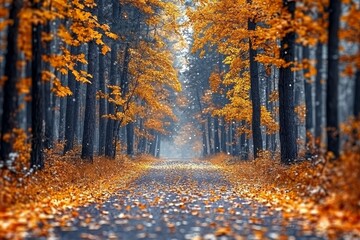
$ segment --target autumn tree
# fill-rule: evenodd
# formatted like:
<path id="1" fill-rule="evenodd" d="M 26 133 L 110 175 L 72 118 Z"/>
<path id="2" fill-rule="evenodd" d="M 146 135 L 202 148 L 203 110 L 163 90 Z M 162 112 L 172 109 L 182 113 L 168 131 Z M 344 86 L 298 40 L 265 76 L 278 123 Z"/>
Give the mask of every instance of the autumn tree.
<path id="1" fill-rule="evenodd" d="M 253 41 L 250 36 L 249 41 L 249 62 L 251 90 L 252 108 L 252 123 L 253 145 L 253 152 L 255 160 L 258 156 L 258 152 L 262 150 L 262 145 L 263 145 L 261 129 L 261 110 L 260 97 L 259 84 L 258 67 L 258 63 L 256 60 L 257 50 L 253 48 Z M 248 27 L 249 33 L 255 31 L 256 25 L 254 16 L 250 16 L 248 22 Z M 248 0 L 249 5 L 251 5 L 253 1 Z"/>
<path id="2" fill-rule="evenodd" d="M 41 39 L 42 31 L 42 25 L 39 23 L 33 23 L 32 30 L 32 95 L 32 144 L 31 161 L 30 166 L 36 168 L 43 168 L 44 166 L 43 145 L 44 131 L 42 122 L 44 118 L 43 97 L 42 80 L 42 69 L 41 65 L 42 61 L 41 59 L 42 55 L 42 43 Z M 33 1 L 32 5 L 33 9 L 38 10 L 41 8 L 41 2 Z"/>
<path id="3" fill-rule="evenodd" d="M 335 0 L 330 0 L 329 11 L 329 18 L 328 41 L 328 56 L 327 79 L 326 111 L 327 119 L 327 147 L 328 151 L 332 152 L 336 158 L 339 156 L 340 150 L 339 123 L 338 114 L 338 107 L 339 95 L 338 91 L 339 81 L 339 36 L 338 36 L 340 24 L 341 6 L 341 1 Z"/>
<path id="4" fill-rule="evenodd" d="M 289 25 L 286 35 L 282 38 L 281 43 L 280 57 L 285 61 L 285 65 L 280 68 L 279 79 L 279 108 L 280 130 L 281 159 L 282 162 L 286 164 L 294 162 L 297 156 L 297 148 L 295 128 L 296 124 L 295 125 L 294 96 L 294 75 L 291 68 L 295 55 L 295 32 Z M 294 17 L 296 2 L 284 0 L 283 3 L 288 15 L 287 17 L 289 22 Z"/>
<path id="5" fill-rule="evenodd" d="M 264 34 L 260 31 L 255 31 L 257 28 L 267 30 L 266 22 L 273 11 L 277 11 L 277 5 L 270 7 L 271 12 L 266 12 L 266 4 L 257 2 L 245 1 L 235 3 L 230 1 L 223 1 L 213 2 L 203 1 L 203 5 L 199 4 L 189 15 L 191 20 L 194 24 L 195 33 L 194 50 L 202 49 L 202 51 L 206 51 L 205 45 L 216 46 L 217 51 L 225 56 L 223 63 L 229 67 L 223 79 L 223 84 L 229 87 L 228 95 L 229 103 L 223 108 L 216 112 L 225 117 L 225 121 L 236 121 L 244 123 L 239 129 L 245 134 L 252 135 L 254 145 L 253 149 L 255 158 L 262 147 L 262 134 L 260 126 L 265 122 L 261 118 L 262 112 L 267 110 L 260 105 L 258 62 L 262 60 L 262 56 L 258 56 L 257 51 L 265 48 L 262 44 L 271 45 L 266 48 L 271 49 L 272 40 L 262 38 Z M 224 19 L 232 19 L 235 21 L 229 22 Z M 251 127 L 252 131 L 248 131 L 246 127 Z M 262 23 L 256 28 L 257 22 Z M 219 31 L 219 29 L 226 29 L 226 31 Z M 246 138 L 243 138 L 244 142 L 246 142 Z M 260 11 L 262 14 L 256 14 Z"/>
<path id="6" fill-rule="evenodd" d="M 99 69 L 97 68 L 98 58 L 98 48 L 96 43 L 96 39 L 94 39 L 89 42 L 88 47 L 88 74 L 92 76 L 92 82 L 87 84 L 86 93 L 85 118 L 84 116 L 84 126 L 82 146 L 82 151 L 81 158 L 88 160 L 93 161 L 94 146 L 95 130 L 94 132 L 96 121 L 96 105 L 95 103 L 96 99 L 97 79 L 95 78 L 95 74 Z M 90 12 L 96 16 L 98 10 L 94 9 Z"/>
<path id="7" fill-rule="evenodd" d="M 19 74 L 16 64 L 18 60 L 18 47 L 17 43 L 18 39 L 19 19 L 18 16 L 23 5 L 23 1 L 19 0 L 15 0 L 11 2 L 9 13 L 9 20 L 12 24 L 8 25 L 7 42 L 7 52 L 5 58 L 5 66 L 4 77 L 5 82 L 3 86 L 3 109 L 1 129 L 2 130 L 0 142 L 1 142 L 0 150 L 1 160 L 5 162 L 8 159 L 9 155 L 12 151 L 12 144 L 14 140 L 14 135 L 13 130 L 18 127 L 17 124 L 18 96 L 17 90 L 16 86 L 19 79 Z"/>

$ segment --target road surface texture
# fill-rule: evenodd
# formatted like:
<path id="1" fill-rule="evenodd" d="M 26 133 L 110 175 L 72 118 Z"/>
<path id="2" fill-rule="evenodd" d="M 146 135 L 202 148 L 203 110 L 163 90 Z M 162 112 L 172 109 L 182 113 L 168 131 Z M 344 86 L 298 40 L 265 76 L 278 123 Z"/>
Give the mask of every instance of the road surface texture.
<path id="1" fill-rule="evenodd" d="M 54 228 L 49 236 L 54 239 L 203 239 L 323 239 L 321 235 L 312 229 L 310 225 L 304 221 L 299 219 L 289 221 L 283 218 L 281 212 L 272 210 L 261 204 L 252 201 L 239 198 L 233 190 L 231 185 L 216 167 L 208 163 L 197 160 L 167 160 L 154 164 L 146 175 L 133 182 L 127 190 L 120 192 L 101 205 L 94 204 L 78 209 L 79 215 L 62 223 L 53 222 Z"/>

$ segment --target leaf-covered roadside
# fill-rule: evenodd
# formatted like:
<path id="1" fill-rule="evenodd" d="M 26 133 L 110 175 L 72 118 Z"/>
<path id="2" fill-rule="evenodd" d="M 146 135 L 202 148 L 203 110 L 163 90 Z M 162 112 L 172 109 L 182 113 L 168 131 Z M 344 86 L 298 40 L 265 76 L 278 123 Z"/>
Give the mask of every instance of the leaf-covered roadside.
<path id="1" fill-rule="evenodd" d="M 282 165 L 279 160 L 272 160 L 271 154 L 264 152 L 260 158 L 255 161 L 237 161 L 225 155 L 217 155 L 209 160 L 214 164 L 220 167 L 237 190 L 236 190 L 240 197 L 249 198 L 265 204 L 278 210 L 283 210 L 284 217 L 289 218 L 300 217 L 304 217 L 315 223 L 318 229 L 327 233 L 329 238 L 335 238 L 339 236 L 338 234 L 345 234 L 351 237 L 360 236 L 360 188 L 360 154 L 349 152 L 342 155 L 338 161 L 331 162 L 324 159 L 312 163 L 308 161 L 289 166 Z M 303 226 L 305 231 L 307 226 Z"/>
<path id="2" fill-rule="evenodd" d="M 56 219 L 56 222 L 67 224 L 62 219 L 78 217 L 76 207 L 95 202 L 101 202 L 109 198 L 112 194 L 120 189 L 125 189 L 130 182 L 144 173 L 155 159 L 147 156 L 143 156 L 133 160 L 125 157 L 115 160 L 110 160 L 103 158 L 95 158 L 93 164 L 86 163 L 80 160 L 79 157 L 71 152 L 65 156 L 60 156 L 54 153 L 50 153 L 44 170 L 36 172 L 29 177 L 23 178 L 23 182 L 9 180 L 14 179 L 20 179 L 9 176 L 8 180 L 0 179 L 0 186 L 1 190 L 0 197 L 0 239 L 18 239 L 24 238 L 29 230 L 33 231 L 36 236 L 46 236 L 50 227 L 49 220 Z M 61 215 L 64 210 L 70 210 L 71 216 Z"/>

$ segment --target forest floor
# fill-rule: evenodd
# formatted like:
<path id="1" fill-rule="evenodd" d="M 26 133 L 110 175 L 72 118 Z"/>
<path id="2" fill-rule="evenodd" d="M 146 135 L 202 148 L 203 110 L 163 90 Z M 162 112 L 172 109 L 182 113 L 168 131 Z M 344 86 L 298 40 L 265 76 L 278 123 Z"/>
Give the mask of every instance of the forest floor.
<path id="1" fill-rule="evenodd" d="M 37 182 L 40 186 L 29 185 L 32 189 L 28 196 L 34 196 L 33 191 L 39 192 L 35 199 L 20 201 L 0 213 L 0 238 L 13 239 L 17 237 L 65 239 L 194 239 L 287 239 L 291 238 L 312 239 L 320 239 L 344 237 L 351 239 L 359 236 L 359 214 L 351 204 L 349 196 L 345 199 L 350 203 L 344 205 L 343 200 L 329 187 L 323 186 L 328 195 L 319 197 L 319 193 L 312 192 L 327 175 L 325 166 L 319 179 L 314 179 L 310 170 L 314 168 L 306 164 L 299 164 L 287 167 L 281 165 L 264 156 L 255 162 L 236 161 L 225 155 L 218 155 L 208 161 L 202 160 L 165 160 L 161 161 L 145 158 L 134 161 L 125 160 L 121 162 L 99 159 L 94 162 L 95 165 L 86 164 L 79 166 L 69 163 L 72 167 L 55 164 L 48 171 L 56 171 L 54 178 L 60 174 L 73 176 L 61 181 L 47 179 L 48 185 L 61 187 L 56 191 L 41 182 L 50 176 L 46 171 L 37 173 Z M 68 184 L 61 185 L 62 181 L 74 182 L 70 187 L 61 189 Z M 66 174 L 62 171 L 73 168 L 72 172 Z M 82 183 L 81 179 L 87 176 L 91 176 Z M 347 174 L 348 180 L 353 178 Z"/>
<path id="2" fill-rule="evenodd" d="M 308 221 L 298 218 L 284 218 L 282 210 L 274 209 L 256 201 L 239 197 L 237 190 L 227 179 L 222 172 L 221 168 L 207 162 L 198 160 L 167 160 L 156 163 L 150 167 L 148 173 L 142 176 L 135 181 L 125 190 L 118 192 L 101 204 L 92 204 L 86 207 L 76 208 L 66 211 L 60 216 L 56 216 L 50 224 L 53 228 L 48 233 L 50 237 L 57 239 L 215 239 L 219 238 L 228 239 L 287 239 L 291 237 L 307 239 L 323 239 L 323 235 L 315 229 L 315 225 Z"/>
<path id="3" fill-rule="evenodd" d="M 56 218 L 59 223 L 65 222 L 67 218 L 73 218 L 78 217 L 78 213 L 75 209 L 78 207 L 94 203 L 101 203 L 108 199 L 115 193 L 127 188 L 130 183 L 143 174 L 156 159 L 148 156 L 144 156 L 133 159 L 128 159 L 124 157 L 118 157 L 116 161 L 103 158 L 95 158 L 92 164 L 81 161 L 78 155 L 73 151 L 62 157 L 54 151 L 49 153 L 44 169 L 31 174 L 12 174 L 8 172 L 1 172 L 2 176 L 6 175 L 8 177 L 0 179 L 0 239 L 21 239 L 27 236 L 29 232 L 37 236 L 48 236 L 50 230 L 53 226 L 49 224 Z M 70 215 L 65 216 L 63 212 L 68 212 Z"/>
<path id="4" fill-rule="evenodd" d="M 274 158 L 270 154 L 266 152 L 255 161 L 241 161 L 234 158 L 221 154 L 211 158 L 210 162 L 221 169 L 226 178 L 232 183 L 233 187 L 239 196 L 257 201 L 273 209 L 282 211 L 282 216 L 286 219 L 302 218 L 309 220 L 310 226 L 314 226 L 319 231 L 324 233 L 327 238 L 334 239 L 346 236 L 350 239 L 360 237 L 360 154 L 355 152 L 344 153 L 337 161 L 329 161 L 324 158 L 302 162 L 289 166 L 281 165 L 280 161 L 272 160 Z"/>

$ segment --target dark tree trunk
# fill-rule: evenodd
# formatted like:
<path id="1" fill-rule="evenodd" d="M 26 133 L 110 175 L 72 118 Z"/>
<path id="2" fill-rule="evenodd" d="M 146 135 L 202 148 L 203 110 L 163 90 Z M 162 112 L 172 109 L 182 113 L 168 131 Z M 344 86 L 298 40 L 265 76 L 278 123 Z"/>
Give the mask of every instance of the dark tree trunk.
<path id="1" fill-rule="evenodd" d="M 160 158 L 161 143 L 161 137 L 160 133 L 157 137 L 157 143 L 156 154 L 156 158 Z"/>
<path id="2" fill-rule="evenodd" d="M 207 122 L 208 126 L 207 124 L 208 130 L 207 128 L 208 133 L 209 147 L 209 149 L 210 155 L 214 154 L 213 142 L 212 135 L 212 128 L 211 124 L 212 125 L 211 117 L 209 114 L 207 118 Z"/>
<path id="3" fill-rule="evenodd" d="M 328 56 L 327 93 L 326 104 L 327 126 L 327 150 L 333 153 L 335 158 L 339 157 L 339 152 L 340 142 L 339 131 L 338 108 L 339 96 L 338 92 L 339 78 L 339 39 L 338 34 L 340 22 L 341 8 L 341 1 L 337 0 L 330 0 L 329 13 L 329 19 L 328 42 Z"/>
<path id="4" fill-rule="evenodd" d="M 315 92 L 316 90 L 315 99 L 315 133 L 316 145 L 317 149 L 320 149 L 321 145 L 322 132 L 322 128 L 323 106 L 323 90 L 322 77 L 323 59 L 322 54 L 323 56 L 323 46 L 320 42 L 317 44 L 316 53 L 316 66 L 317 72 L 315 82 L 316 87 Z"/>
<path id="5" fill-rule="evenodd" d="M 51 149 L 53 146 L 53 131 L 52 133 L 53 125 L 52 116 L 51 99 L 51 95 L 50 91 L 51 87 L 51 83 L 49 82 L 45 82 L 43 83 L 44 93 L 44 106 L 45 128 L 44 148 Z"/>
<path id="6" fill-rule="evenodd" d="M 299 85 L 295 83 L 295 98 L 294 102 L 296 107 L 299 106 L 301 106 L 302 102 L 302 100 L 301 98 L 303 94 L 302 90 Z M 300 131 L 302 126 L 303 125 L 299 115 L 297 114 L 295 114 L 295 125 L 296 123 L 295 133 L 296 139 L 300 139 L 301 137 Z"/>
<path id="7" fill-rule="evenodd" d="M 232 130 L 231 123 L 228 123 L 227 126 L 227 131 L 226 142 L 227 140 L 226 144 L 226 148 L 227 154 L 233 154 L 232 151 Z"/>
<path id="8" fill-rule="evenodd" d="M 287 164 L 293 163 L 297 157 L 297 150 L 296 133 L 295 129 L 296 127 L 294 105 L 294 75 L 291 69 L 292 68 L 292 64 L 289 66 L 280 68 L 279 84 L 279 107 L 280 129 L 281 160 L 282 163 Z M 295 32 L 289 32 L 281 41 L 281 50 L 280 57 L 289 63 L 294 61 L 295 47 Z M 296 1 L 284 0 L 283 3 L 289 12 L 294 16 Z"/>
<path id="9" fill-rule="evenodd" d="M 57 115 L 55 109 L 57 108 L 58 104 L 57 99 L 58 99 L 56 95 L 54 94 L 52 94 L 52 101 L 51 110 L 52 108 L 51 115 L 51 120 L 52 124 L 51 128 L 52 144 L 53 144 L 56 139 L 56 134 L 57 124 L 55 120 Z"/>
<path id="10" fill-rule="evenodd" d="M 65 130 L 65 126 L 66 108 L 66 100 L 68 100 L 64 97 L 63 96 L 60 100 L 60 107 L 59 111 L 60 113 L 59 119 L 59 141 L 63 141 L 64 140 Z M 61 83 L 65 85 L 66 79 L 66 75 L 62 75 L 61 78 Z"/>
<path id="11" fill-rule="evenodd" d="M 265 95 L 266 101 L 266 107 L 267 111 L 272 112 L 272 103 L 269 99 L 271 91 L 272 91 L 272 87 L 271 80 L 269 77 L 268 79 L 266 79 Z M 267 133 L 266 134 L 266 150 L 271 151 L 271 134 Z"/>
<path id="12" fill-rule="evenodd" d="M 68 78 L 68 86 L 71 91 L 72 91 L 73 95 L 67 97 L 66 107 L 66 111 L 65 132 L 65 139 L 64 154 L 73 149 L 74 143 L 74 133 L 75 135 L 74 128 L 74 121 L 75 105 L 74 103 L 76 99 L 75 98 L 74 94 L 75 92 L 76 82 L 75 78 L 73 74 L 69 73 Z M 78 52 L 78 49 L 76 47 L 72 46 L 71 48 L 71 52 L 75 54 L 79 53 Z"/>
<path id="13" fill-rule="evenodd" d="M 26 130 L 29 131 L 31 130 L 32 125 L 31 121 L 32 117 L 32 101 L 29 99 L 27 99 L 26 102 Z M 31 61 L 27 61 L 26 70 L 25 68 L 26 73 L 26 77 L 28 78 L 32 78 L 32 63 Z"/>
<path id="14" fill-rule="evenodd" d="M 129 90 L 128 74 L 128 70 L 130 59 L 130 47 L 129 43 L 127 43 L 125 49 L 123 67 L 121 75 L 121 83 L 122 97 L 125 98 Z M 133 144 L 134 146 L 134 125 L 132 122 L 127 124 L 126 128 L 127 132 L 127 154 L 131 157 L 134 153 Z M 120 122 L 118 126 L 120 127 L 122 120 L 120 120 Z M 124 111 L 124 108 L 120 110 Z M 117 133 L 115 134 L 118 134 L 118 130 L 117 128 Z M 117 143 L 117 140 L 115 140 L 115 143 Z M 116 145 L 115 147 L 115 152 L 116 150 Z"/>
<path id="15" fill-rule="evenodd" d="M 272 91 L 275 90 L 276 90 L 276 82 L 277 68 L 273 67 L 272 72 L 273 70 L 273 72 L 271 80 L 272 81 L 271 86 Z M 274 155 L 277 149 L 277 140 L 276 142 L 277 134 L 275 133 L 271 135 L 271 143 L 273 154 Z M 272 102 L 271 105 L 271 111 L 273 116 L 275 120 L 278 120 L 278 117 L 277 110 L 276 110 L 278 106 L 276 103 L 277 102 Z"/>
<path id="16" fill-rule="evenodd" d="M 208 155 L 209 151 L 208 150 L 208 144 L 206 130 L 206 123 L 204 119 L 202 123 L 201 122 L 201 127 L 203 143 L 203 155 L 204 157 Z M 200 112 L 202 113 L 203 109 L 200 96 L 199 90 L 197 87 L 196 92 L 196 97 L 199 107 Z"/>
<path id="17" fill-rule="evenodd" d="M 114 137 L 115 121 L 110 119 L 107 119 L 106 126 L 106 131 L 105 152 L 105 156 L 112 158 L 115 158 L 115 141 Z M 110 85 L 116 85 L 117 81 L 117 71 L 119 67 L 117 56 L 118 52 L 118 43 L 114 42 L 116 43 L 113 43 L 111 48 L 110 73 Z M 112 1 L 113 3 L 113 9 L 112 15 L 113 19 L 112 26 L 113 31 L 117 32 L 115 31 L 119 28 L 118 27 L 117 23 L 120 16 L 120 1 Z M 108 114 L 114 114 L 115 112 L 115 108 L 113 104 L 109 102 L 108 103 Z"/>
<path id="18" fill-rule="evenodd" d="M 96 123 L 96 93 L 97 85 L 96 87 L 97 80 L 95 76 L 98 69 L 98 48 L 95 42 L 91 41 L 89 44 L 88 53 L 88 73 L 93 76 L 93 80 L 91 84 L 87 84 L 86 95 L 86 101 L 85 110 L 83 134 L 82 145 L 82 151 L 81 158 L 85 160 L 93 161 L 94 149 L 94 143 Z"/>
<path id="19" fill-rule="evenodd" d="M 54 138 L 52 130 L 53 130 L 52 108 L 51 107 L 51 82 L 50 80 L 43 83 L 44 99 L 44 112 L 45 128 L 44 137 L 45 135 L 44 143 L 44 147 L 48 149 L 52 148 L 53 146 L 53 138 Z M 44 47 L 43 50 L 44 54 L 50 55 L 51 53 L 51 42 L 47 42 Z M 44 65 L 43 70 L 51 72 L 51 68 L 50 63 L 46 62 L 42 64 Z M 50 27 L 51 22 L 48 22 L 45 26 L 45 32 L 49 34 L 50 34 Z"/>
<path id="20" fill-rule="evenodd" d="M 146 132 L 144 128 L 144 120 L 142 119 L 137 120 L 139 121 L 139 131 L 141 135 L 139 141 L 138 147 L 138 151 L 140 154 L 144 154 L 145 153 L 146 143 L 146 139 L 145 134 Z"/>
<path id="21" fill-rule="evenodd" d="M 134 124 L 133 122 L 126 124 L 126 131 L 127 137 L 126 135 L 127 141 L 127 155 L 129 156 L 133 156 L 134 154 Z"/>
<path id="22" fill-rule="evenodd" d="M 251 88 L 252 110 L 252 125 L 253 145 L 253 149 L 254 159 L 258 158 L 258 152 L 262 150 L 262 146 L 261 121 L 261 109 L 260 98 L 259 83 L 258 68 L 258 64 L 255 60 L 257 55 L 257 51 L 252 48 L 252 41 L 249 37 L 249 44 L 250 76 Z M 254 31 L 256 27 L 255 23 L 252 19 L 248 19 L 248 31 Z"/>
<path id="23" fill-rule="evenodd" d="M 12 134 L 13 129 L 17 127 L 17 123 L 18 97 L 16 86 L 18 79 L 18 73 L 17 69 L 16 64 L 18 60 L 18 53 L 17 44 L 18 34 L 19 20 L 18 15 L 22 6 L 22 0 L 14 0 L 12 2 L 9 14 L 9 20 L 14 23 L 8 26 L 7 45 L 7 52 L 5 56 L 5 76 L 7 79 L 4 84 L 3 89 L 3 105 L 2 124 L 1 129 L 2 129 L 0 149 L 1 160 L 5 162 L 8 158 L 9 153 L 11 153 L 12 149 Z M 10 134 L 10 139 L 4 139 L 5 135 L 7 135 Z"/>
<path id="24" fill-rule="evenodd" d="M 73 93 L 74 95 L 74 103 L 73 101 L 74 107 L 73 105 L 74 111 L 73 115 L 74 137 L 74 142 L 77 144 L 81 143 L 80 142 L 80 134 L 81 124 L 79 124 L 81 117 L 80 113 L 80 108 L 83 98 L 81 88 L 81 83 L 78 81 L 76 81 L 75 85 L 75 89 Z"/>
<path id="25" fill-rule="evenodd" d="M 106 101 L 104 98 L 100 98 L 99 101 L 99 145 L 98 154 L 100 155 L 104 155 L 105 149 L 106 127 L 106 121 L 107 119 L 103 117 L 106 113 Z M 106 93 L 105 82 L 105 57 L 104 55 L 100 53 L 99 56 L 99 89 L 102 93 Z M 104 21 L 104 16 L 103 9 L 104 7 L 103 0 L 99 0 L 98 3 L 98 16 L 99 22 L 103 23 Z"/>
<path id="26" fill-rule="evenodd" d="M 153 129 L 151 135 L 152 135 L 154 139 L 151 141 L 150 145 L 149 152 L 152 156 L 156 156 L 156 147 L 157 133 L 156 135 L 154 130 Z"/>
<path id="27" fill-rule="evenodd" d="M 114 139 L 114 135 L 115 121 L 111 119 L 107 119 L 106 128 L 106 137 L 105 152 L 105 156 L 113 158 L 115 158 L 114 149 L 115 149 L 114 144 L 115 143 Z M 118 47 L 116 43 L 115 42 L 112 46 L 111 56 L 110 79 L 110 85 L 116 85 L 117 79 L 117 72 L 116 68 L 119 67 L 117 63 L 117 51 Z M 108 114 L 114 114 L 115 112 L 115 108 L 113 104 L 113 103 L 108 102 Z"/>
<path id="28" fill-rule="evenodd" d="M 245 139 L 243 148 L 244 150 L 243 155 L 243 159 L 245 160 L 249 160 L 250 146 L 250 140 L 246 135 L 245 133 L 244 136 L 244 141 Z"/>
<path id="29" fill-rule="evenodd" d="M 218 153 L 220 152 L 220 148 L 219 133 L 219 119 L 216 117 L 214 117 L 214 153 Z"/>
<path id="30" fill-rule="evenodd" d="M 201 124 L 202 137 L 203 143 L 203 155 L 204 157 L 208 155 L 208 147 L 207 143 L 206 128 L 206 123 L 204 122 L 202 123 Z"/>
<path id="31" fill-rule="evenodd" d="M 231 124 L 231 142 L 232 154 L 233 156 L 237 156 L 239 155 L 239 151 L 237 144 L 236 128 L 236 124 L 237 123 L 233 122 Z M 240 140 L 240 146 L 242 142 Z M 241 151 L 243 150 L 241 149 L 239 150 Z"/>
<path id="32" fill-rule="evenodd" d="M 241 159 L 244 160 L 248 160 L 249 158 L 249 144 L 248 139 L 246 135 L 246 133 L 242 133 L 240 137 L 240 145 Z M 241 124 L 243 129 L 247 128 L 247 124 L 246 121 L 243 120 Z"/>
<path id="33" fill-rule="evenodd" d="M 355 80 L 355 91 L 354 106 L 353 113 L 355 117 L 359 120 L 360 120 L 360 70 L 358 69 L 356 73 Z"/>
<path id="34" fill-rule="evenodd" d="M 313 149 L 312 134 L 313 136 L 313 106 L 312 91 L 312 87 L 311 78 L 310 80 L 308 76 L 305 76 L 309 74 L 309 69 L 304 69 L 304 86 L 305 94 L 306 116 L 305 122 L 306 134 L 306 140 L 305 144 L 306 150 L 306 156 L 307 158 L 311 157 L 311 149 Z M 309 47 L 304 45 L 303 50 L 303 59 L 306 60 L 310 61 L 310 56 Z"/>
<path id="35" fill-rule="evenodd" d="M 41 77 L 42 71 L 42 52 L 41 39 L 42 29 L 41 25 L 37 24 L 32 26 L 32 58 L 33 56 L 32 65 L 32 143 L 32 150 L 31 154 L 30 167 L 33 168 L 41 169 L 44 167 L 43 144 L 44 131 L 43 126 L 44 115 L 43 110 L 44 106 Z M 33 9 L 39 9 L 41 5 L 41 2 L 33 1 Z"/>
<path id="36" fill-rule="evenodd" d="M 226 128 L 225 126 L 226 124 L 223 118 L 222 117 L 220 129 L 221 131 L 221 152 L 226 153 L 227 153 L 226 146 Z"/>

